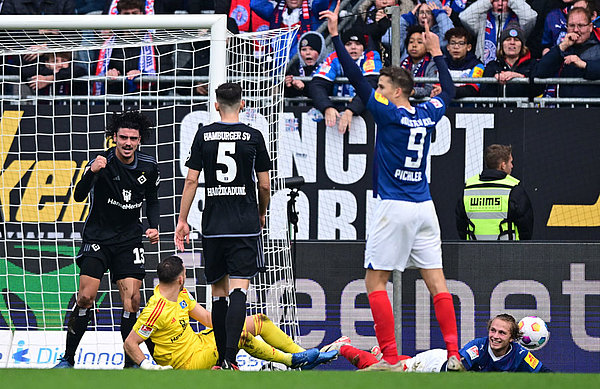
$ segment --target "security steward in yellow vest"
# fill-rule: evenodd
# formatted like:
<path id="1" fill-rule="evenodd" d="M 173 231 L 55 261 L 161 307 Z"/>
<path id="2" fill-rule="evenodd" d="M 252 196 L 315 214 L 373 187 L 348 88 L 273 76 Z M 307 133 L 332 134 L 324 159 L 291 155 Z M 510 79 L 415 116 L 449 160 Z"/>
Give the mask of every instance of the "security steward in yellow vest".
<path id="1" fill-rule="evenodd" d="M 466 182 L 462 198 L 457 205 L 456 212 L 456 223 L 460 239 L 465 240 L 527 240 L 531 239 L 533 227 L 533 212 L 529 198 L 519 180 L 511 176 L 512 168 L 512 156 L 510 146 L 493 145 L 486 149 L 486 169 L 480 174 L 469 178 Z"/>

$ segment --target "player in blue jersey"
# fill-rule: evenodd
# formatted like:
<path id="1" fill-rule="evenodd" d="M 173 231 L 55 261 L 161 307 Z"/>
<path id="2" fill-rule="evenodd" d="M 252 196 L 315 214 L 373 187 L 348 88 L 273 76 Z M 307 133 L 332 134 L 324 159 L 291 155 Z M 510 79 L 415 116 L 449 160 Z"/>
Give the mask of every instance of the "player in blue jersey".
<path id="1" fill-rule="evenodd" d="M 551 370 L 535 357 L 532 353 L 517 342 L 521 335 L 516 320 L 510 314 L 499 314 L 489 321 L 487 326 L 488 336 L 474 339 L 466 344 L 460 351 L 462 365 L 467 371 L 484 372 L 551 372 Z M 395 371 L 418 372 L 441 372 L 448 371 L 448 364 L 446 350 L 440 349 L 433 349 L 418 354 L 413 357 L 401 356 L 402 361 L 390 369 Z M 322 348 L 320 352 L 328 352 L 336 350 L 343 356 L 360 369 L 367 369 L 378 362 L 377 357 L 370 352 L 357 349 L 351 345 L 349 338 L 343 337 L 334 342 Z"/>
<path id="2" fill-rule="evenodd" d="M 449 369 L 461 369 L 455 315 L 452 297 L 447 288 L 442 266 L 440 229 L 425 173 L 432 132 L 454 95 L 454 87 L 439 45 L 439 38 L 426 27 L 423 39 L 439 70 L 441 93 L 426 103 L 412 106 L 409 99 L 413 91 L 414 82 L 410 73 L 403 69 L 392 66 L 381 70 L 376 91 L 366 81 L 339 38 L 337 24 L 340 1 L 334 11 L 322 11 L 319 16 L 327 19 L 328 26 L 340 63 L 361 99 L 372 113 L 378 126 L 375 149 L 374 180 L 373 194 L 376 199 L 376 205 L 368 231 L 365 253 L 366 287 L 375 325 L 375 333 L 384 358 L 380 365 L 383 369 L 398 362 L 398 356 L 395 337 L 393 312 L 385 287 L 393 270 L 403 271 L 407 267 L 418 268 L 433 298 L 436 315 L 448 351 Z"/>

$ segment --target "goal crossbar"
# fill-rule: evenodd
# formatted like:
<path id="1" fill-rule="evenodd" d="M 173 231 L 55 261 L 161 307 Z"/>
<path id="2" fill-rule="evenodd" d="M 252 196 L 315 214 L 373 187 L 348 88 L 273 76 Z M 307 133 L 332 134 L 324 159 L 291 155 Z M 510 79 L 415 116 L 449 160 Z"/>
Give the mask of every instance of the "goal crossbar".
<path id="1" fill-rule="evenodd" d="M 224 23 L 226 28 L 227 16 L 223 14 L 201 15 L 182 14 L 166 15 L 158 15 L 0 15 L 0 26 L 7 30 L 18 29 L 25 30 L 48 29 L 75 30 L 104 29 L 167 29 L 216 28 L 219 23 Z"/>
<path id="2" fill-rule="evenodd" d="M 210 29 L 210 56 L 209 75 L 213 85 L 217 86 L 226 82 L 226 49 L 227 27 L 227 16 L 222 14 L 210 15 L 194 15 L 178 14 L 176 15 L 51 15 L 0 15 L 0 25 L 5 30 L 49 30 L 56 29 L 64 31 L 101 29 L 124 30 L 138 29 L 142 30 L 165 29 Z M 215 88 L 213 87 L 209 92 L 209 109 L 211 120 L 215 121 L 219 119 L 218 113 L 214 107 L 216 101 Z M 11 50 L 0 44 L 0 54 L 8 54 Z"/>

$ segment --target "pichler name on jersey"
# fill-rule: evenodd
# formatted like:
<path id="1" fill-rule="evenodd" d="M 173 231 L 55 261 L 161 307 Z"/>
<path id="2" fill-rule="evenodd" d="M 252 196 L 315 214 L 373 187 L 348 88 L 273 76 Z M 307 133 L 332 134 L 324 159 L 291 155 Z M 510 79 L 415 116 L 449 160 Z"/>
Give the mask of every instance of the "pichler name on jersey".
<path id="1" fill-rule="evenodd" d="M 403 181 L 418 182 L 422 180 L 422 172 L 417 171 L 417 172 L 398 169 L 395 172 L 395 177 Z"/>

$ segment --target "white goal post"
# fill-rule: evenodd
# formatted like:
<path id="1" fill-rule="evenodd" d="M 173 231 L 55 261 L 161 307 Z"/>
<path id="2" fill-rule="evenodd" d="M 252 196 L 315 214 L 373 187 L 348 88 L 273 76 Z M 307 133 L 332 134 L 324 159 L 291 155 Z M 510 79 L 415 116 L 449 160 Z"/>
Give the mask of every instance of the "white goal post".
<path id="1" fill-rule="evenodd" d="M 51 367 L 64 350 L 66 320 L 74 302 L 78 284 L 78 270 L 75 261 L 89 204 L 74 202 L 73 190 L 87 162 L 111 145 L 103 133 L 111 114 L 133 107 L 148 116 L 156 127 L 155 133 L 141 147 L 142 151 L 156 157 L 161 174 L 159 197 L 161 210 L 159 245 L 144 243 L 147 271 L 142 292 L 142 307 L 150 296 L 157 280 L 155 270 L 160 258 L 177 253 L 172 241 L 186 169 L 185 160 L 198 127 L 219 119 L 214 107 L 214 89 L 226 81 L 241 83 L 246 107 L 240 120 L 262 131 L 274 164 L 272 172 L 272 201 L 263 235 L 267 272 L 256 277 L 248 294 L 248 313 L 265 313 L 296 341 L 299 333 L 289 239 L 285 205 L 287 193 L 277 169 L 279 130 L 285 128 L 282 117 L 284 77 L 291 41 L 297 30 L 277 30 L 234 35 L 227 32 L 225 15 L 84 15 L 16 16 L 0 15 L 0 54 L 3 70 L 0 80 L 0 353 L 0 367 Z M 86 368 L 118 368 L 122 366 L 122 347 L 119 330 L 121 304 L 116 287 L 105 274 L 98 293 L 94 318 L 76 354 L 76 366 Z M 189 218 L 193 238 L 191 246 L 182 256 L 186 265 L 186 286 L 202 304 L 210 305 L 210 292 L 204 281 L 200 233 L 204 190 L 202 177 Z M 114 77 L 98 71 L 109 69 L 113 61 L 101 56 L 110 49 L 135 54 L 133 61 L 141 63 L 148 57 L 152 59 L 152 70 L 131 76 L 122 72 Z M 58 56 L 68 52 L 68 60 L 59 63 Z M 245 359 L 252 366 L 258 368 L 261 364 Z"/>

